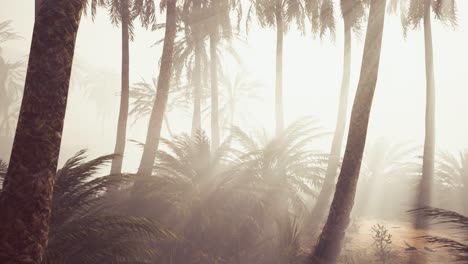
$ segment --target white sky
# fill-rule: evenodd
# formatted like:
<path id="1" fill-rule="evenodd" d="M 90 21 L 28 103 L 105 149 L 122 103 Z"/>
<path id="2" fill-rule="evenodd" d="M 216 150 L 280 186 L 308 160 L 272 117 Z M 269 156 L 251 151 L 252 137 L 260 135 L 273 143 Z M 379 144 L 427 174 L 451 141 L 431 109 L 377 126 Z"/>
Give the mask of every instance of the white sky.
<path id="1" fill-rule="evenodd" d="M 416 144 L 423 144 L 425 88 L 424 47 L 422 31 L 410 31 L 407 40 L 403 39 L 399 17 L 387 16 L 386 20 L 378 84 L 373 105 L 369 135 L 370 140 L 383 137 L 392 142 L 410 141 Z M 118 103 L 120 60 L 120 30 L 111 26 L 105 11 L 101 10 L 94 22 L 84 16 L 78 36 L 76 58 L 115 74 L 114 86 L 98 92 L 107 103 L 103 104 L 109 113 L 104 120 L 96 113 L 101 104 L 90 100 L 84 90 L 74 89 L 70 95 L 65 128 L 62 161 L 80 148 L 87 147 L 93 150 L 93 154 L 106 154 L 113 151 Z M 302 36 L 299 32 L 291 31 L 285 36 L 284 51 L 284 102 L 286 122 L 291 122 L 300 117 L 311 115 L 318 117 L 326 132 L 334 129 L 342 71 L 343 49 L 342 22 L 338 19 L 335 41 L 313 39 L 311 35 Z M 437 146 L 442 149 L 457 150 L 468 147 L 468 124 L 464 118 L 468 109 L 468 33 L 468 2 L 459 0 L 458 4 L 459 14 L 459 26 L 454 30 L 437 22 L 433 23 L 435 75 L 437 94 Z M 274 111 L 273 107 L 276 35 L 273 30 L 253 27 L 248 34 L 248 47 L 241 53 L 252 76 L 265 83 L 264 102 L 251 112 L 259 128 L 273 129 Z M 6 56 L 14 60 L 28 54 L 33 24 L 34 0 L 0 0 L 0 21 L 13 20 L 13 26 L 24 39 L 5 43 Z M 131 81 L 139 81 L 142 77 L 149 81 L 155 75 L 161 50 L 150 46 L 162 37 L 162 32 L 151 32 L 136 28 L 136 41 L 131 44 Z M 360 64 L 365 33 L 359 38 L 353 37 L 352 72 L 351 90 L 353 96 L 359 78 Z M 172 125 L 177 131 L 190 131 L 190 113 L 186 115 L 171 115 Z M 143 141 L 146 133 L 145 122 L 143 121 L 129 128 L 129 138 Z M 128 168 L 134 168 L 140 156 L 130 144 L 126 162 Z M 328 146 L 330 139 L 326 139 L 323 146 Z"/>

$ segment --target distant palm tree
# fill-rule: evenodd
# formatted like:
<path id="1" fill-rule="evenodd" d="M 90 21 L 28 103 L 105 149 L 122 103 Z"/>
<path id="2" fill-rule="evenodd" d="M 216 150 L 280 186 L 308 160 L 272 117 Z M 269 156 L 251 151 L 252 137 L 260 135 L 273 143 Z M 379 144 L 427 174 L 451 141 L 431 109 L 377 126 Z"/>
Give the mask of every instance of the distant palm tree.
<path id="1" fill-rule="evenodd" d="M 0 46 L 0 133 L 3 131 L 8 136 L 11 132 L 12 124 L 16 119 L 17 109 L 13 109 L 21 96 L 21 86 L 22 78 L 20 69 L 23 64 L 22 62 L 12 62 L 4 61 L 2 47 Z M 21 37 L 11 28 L 11 21 L 4 21 L 0 23 L 0 44 L 7 41 L 18 39 Z"/>
<path id="2" fill-rule="evenodd" d="M 143 177 L 147 177 L 151 175 L 154 162 L 159 143 L 162 125 L 169 92 L 171 78 L 173 74 L 172 68 L 173 64 L 174 46 L 174 42 L 176 34 L 177 20 L 176 21 L 177 13 L 176 0 L 165 0 L 161 2 L 161 7 L 165 8 L 166 14 L 165 35 L 157 88 L 157 93 L 151 113 L 150 117 L 145 145 L 138 172 Z M 136 189 L 140 184 L 135 184 Z"/>
<path id="3" fill-rule="evenodd" d="M 156 27 L 155 21 L 155 5 L 153 0 L 90 0 L 91 4 L 91 13 L 94 18 L 98 6 L 108 8 L 111 21 L 116 26 L 121 25 L 122 43 L 121 83 L 120 107 L 117 128 L 116 142 L 114 151 L 117 155 L 112 163 L 111 170 L 112 173 L 120 173 L 122 169 L 123 157 L 125 151 L 126 135 L 129 107 L 129 83 L 130 67 L 129 69 L 130 59 L 129 44 L 134 38 L 134 20 L 139 17 L 144 27 Z"/>
<path id="4" fill-rule="evenodd" d="M 216 149 L 220 143 L 220 129 L 219 108 L 218 74 L 219 67 L 218 48 L 219 42 L 221 38 L 227 38 L 229 39 L 232 34 L 232 29 L 230 11 L 233 10 L 239 10 L 240 8 L 241 1 L 237 0 L 212 0 L 208 6 L 208 11 L 210 14 L 209 23 L 210 55 L 210 68 L 211 90 L 211 129 L 212 147 Z M 239 16 L 237 20 L 240 20 Z"/>
<path id="5" fill-rule="evenodd" d="M 283 41 L 284 35 L 295 21 L 300 31 L 305 31 L 305 19 L 307 15 L 313 23 L 313 29 L 318 28 L 317 23 L 319 21 L 321 2 L 308 0 L 250 0 L 251 2 L 247 16 L 247 28 L 254 12 L 261 27 L 267 28 L 276 28 L 277 37 L 276 58 L 276 70 L 275 74 L 276 78 L 275 85 L 275 112 L 276 134 L 280 134 L 284 127 L 283 104 Z M 330 9 L 325 8 L 332 6 L 330 0 L 326 0 L 321 13 L 325 16 Z M 334 25 L 333 23 L 329 24 L 324 23 L 322 29 L 323 34 L 326 31 L 327 25 Z"/>
<path id="6" fill-rule="evenodd" d="M 370 5 L 368 23 L 361 69 L 360 78 L 352 110 L 347 144 L 343 161 L 329 215 L 309 263 L 315 263 L 315 261 L 331 264 L 335 264 L 341 251 L 343 241 L 348 224 L 349 224 L 350 214 L 353 207 L 357 184 L 365 145 L 370 114 L 373 98 L 377 82 L 385 15 L 386 0 L 371 0 Z"/>
<path id="7" fill-rule="evenodd" d="M 264 86 L 260 81 L 256 80 L 245 71 L 240 71 L 232 76 L 221 75 L 220 88 L 221 86 L 219 109 L 221 127 L 229 128 L 233 126 L 242 126 L 249 121 L 253 121 L 249 107 L 256 105 L 262 101 L 262 98 L 259 90 Z"/>
<path id="8" fill-rule="evenodd" d="M 455 26 L 457 21 L 456 14 L 456 6 L 454 0 L 392 0 L 391 10 L 396 10 L 399 2 L 401 6 L 402 25 L 406 36 L 408 29 L 418 28 L 422 21 L 424 30 L 425 56 L 426 78 L 426 101 L 425 124 L 425 133 L 424 152 L 422 168 L 423 171 L 417 201 L 417 207 L 429 206 L 431 194 L 431 187 L 434 176 L 435 148 L 435 109 L 436 105 L 433 54 L 431 17 L 431 13 L 434 12 L 435 18 Z M 425 218 L 417 218 L 415 225 L 419 228 L 425 228 Z"/>
<path id="9" fill-rule="evenodd" d="M 130 92 L 130 97 L 133 101 L 132 106 L 130 110 L 130 115 L 134 115 L 136 117 L 135 121 L 140 118 L 150 116 L 152 108 L 157 93 L 156 89 L 157 85 L 157 79 L 154 77 L 152 83 L 142 80 L 134 84 Z M 171 97 L 168 99 L 167 108 L 164 115 L 164 123 L 166 127 L 167 131 L 171 137 L 174 135 L 168 120 L 167 114 L 175 110 L 189 110 L 189 104 L 187 99 L 192 94 L 186 95 L 191 91 L 185 87 L 175 87 L 172 84 L 170 91 Z"/>
<path id="10" fill-rule="evenodd" d="M 84 1 L 78 0 L 59 0 L 43 2 L 34 26 L 31 48 L 23 97 L 9 166 L 0 197 L 0 263 L 42 263 L 48 239 L 52 202 L 52 196 L 63 127 L 72 64 L 77 33 L 82 11 L 84 7 Z"/>
<path id="11" fill-rule="evenodd" d="M 335 186 L 335 181 L 341 158 L 342 143 L 345 135 L 346 120 L 348 104 L 349 87 L 351 71 L 351 56 L 352 30 L 359 32 L 362 28 L 362 24 L 365 18 L 365 3 L 361 0 L 341 0 L 341 13 L 344 23 L 344 48 L 343 73 L 336 126 L 332 142 L 331 150 L 325 179 L 316 203 L 311 213 L 311 217 L 313 220 L 313 229 L 317 227 L 321 222 L 326 214 Z"/>

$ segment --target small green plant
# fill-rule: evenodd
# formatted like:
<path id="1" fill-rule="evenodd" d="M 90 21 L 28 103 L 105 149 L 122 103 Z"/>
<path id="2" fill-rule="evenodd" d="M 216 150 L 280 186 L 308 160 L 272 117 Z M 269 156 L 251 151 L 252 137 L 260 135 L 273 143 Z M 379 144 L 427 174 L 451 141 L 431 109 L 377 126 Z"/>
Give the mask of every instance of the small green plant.
<path id="1" fill-rule="evenodd" d="M 377 259 L 377 261 L 383 264 L 389 263 L 392 253 L 391 247 L 392 241 L 392 236 L 389 232 L 387 228 L 382 224 L 377 224 L 373 226 L 372 227 L 371 229 L 372 233 L 372 237 L 374 241 L 375 256 Z"/>

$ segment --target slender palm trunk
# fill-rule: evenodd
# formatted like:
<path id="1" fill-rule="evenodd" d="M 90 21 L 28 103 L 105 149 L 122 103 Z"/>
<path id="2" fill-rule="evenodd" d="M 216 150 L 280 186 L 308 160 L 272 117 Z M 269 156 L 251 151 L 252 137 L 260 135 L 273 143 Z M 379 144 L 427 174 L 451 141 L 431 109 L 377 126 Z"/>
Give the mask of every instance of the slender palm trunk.
<path id="1" fill-rule="evenodd" d="M 170 87 L 170 82 L 172 74 L 172 70 L 174 47 L 174 41 L 176 33 L 176 0 L 168 0 L 166 10 L 166 25 L 164 42 L 159 76 L 157 88 L 157 92 L 150 118 L 145 145 L 138 172 L 141 177 L 146 177 L 151 175 L 152 170 L 159 144 L 162 125 Z"/>
<path id="2" fill-rule="evenodd" d="M 210 36 L 210 56 L 211 62 L 210 60 L 211 82 L 211 133 L 212 149 L 216 150 L 219 146 L 220 142 L 219 112 L 218 91 L 218 80 L 217 71 L 218 67 L 217 62 L 217 51 L 218 37 L 216 32 L 213 32 Z"/>
<path id="3" fill-rule="evenodd" d="M 284 27 L 283 14 L 282 9 L 283 9 L 281 0 L 277 0 L 276 3 L 276 15 L 275 13 L 276 21 L 277 39 L 276 62 L 276 75 L 275 98 L 275 109 L 276 135 L 278 135 L 283 131 L 284 127 L 283 104 L 283 47 Z"/>
<path id="4" fill-rule="evenodd" d="M 335 264 L 340 253 L 346 229 L 349 223 L 350 215 L 354 202 L 355 195 L 365 144 L 369 119 L 372 103 L 377 81 L 384 24 L 386 0 L 371 0 L 368 24 L 361 69 L 360 78 L 352 110 L 348 138 L 341 170 L 339 175 L 335 193 L 331 206 L 327 221 L 323 229 L 311 260 L 326 264 Z"/>
<path id="5" fill-rule="evenodd" d="M 197 132 L 201 130 L 201 96 L 202 91 L 201 82 L 201 55 L 203 47 L 202 45 L 201 32 L 200 25 L 195 24 L 192 25 L 193 29 L 194 42 L 195 46 L 195 64 L 193 80 L 194 84 L 194 108 L 192 122 L 192 136 L 194 136 Z M 200 0 L 194 0 L 194 12 L 195 16 L 199 15 L 201 7 L 201 3 Z M 199 23 L 197 20 L 195 23 Z"/>
<path id="6" fill-rule="evenodd" d="M 420 208 L 429 205 L 431 197 L 431 188 L 434 172 L 435 150 L 435 92 L 434 69 L 433 57 L 432 34 L 430 13 L 431 11 L 431 6 L 430 1 L 425 0 L 424 28 L 425 48 L 426 85 L 426 101 L 425 124 L 425 136 L 423 160 L 422 178 L 420 183 L 419 192 L 417 200 L 417 207 Z M 415 225 L 418 228 L 426 228 L 427 224 L 423 217 L 417 217 Z"/>
<path id="7" fill-rule="evenodd" d="M 35 22 L 23 98 L 8 170 L 0 197 L 0 263 L 20 263 L 37 264 L 41 263 L 47 246 L 53 190 L 66 108 L 70 78 L 76 38 L 84 2 L 80 0 L 48 0 L 43 3 Z"/>
<path id="8" fill-rule="evenodd" d="M 123 160 L 123 156 L 125 151 L 126 139 L 127 122 L 128 118 L 129 102 L 129 8 L 127 0 L 121 1 L 122 15 L 122 50 L 121 89 L 120 108 L 118 120 L 116 140 L 115 148 L 114 153 L 119 155 L 116 155 L 112 162 L 111 170 L 111 174 L 121 173 Z"/>
<path id="9" fill-rule="evenodd" d="M 174 135 L 173 131 L 172 130 L 170 125 L 169 120 L 166 113 L 164 115 L 164 119 L 163 121 L 166 127 L 167 132 L 168 132 L 170 137 L 173 137 Z"/>
<path id="10" fill-rule="evenodd" d="M 328 161 L 328 165 L 323 185 L 311 214 L 312 225 L 312 229 L 316 229 L 320 224 L 324 217 L 329 207 L 331 198 L 333 194 L 337 172 L 339 166 L 341 155 L 342 144 L 345 132 L 347 111 L 348 105 L 351 61 L 351 26 L 345 21 L 344 34 L 345 38 L 344 43 L 344 51 L 343 72 L 338 110 L 335 133 L 333 137 L 330 155 Z"/>

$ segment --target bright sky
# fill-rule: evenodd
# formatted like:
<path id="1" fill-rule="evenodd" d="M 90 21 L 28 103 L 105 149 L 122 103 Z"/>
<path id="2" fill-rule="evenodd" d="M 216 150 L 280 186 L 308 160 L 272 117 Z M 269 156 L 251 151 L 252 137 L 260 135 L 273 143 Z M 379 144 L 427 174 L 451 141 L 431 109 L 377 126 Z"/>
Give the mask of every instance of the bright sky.
<path id="1" fill-rule="evenodd" d="M 370 141 L 383 136 L 391 142 L 411 141 L 418 145 L 423 143 L 425 95 L 424 44 L 422 30 L 411 31 L 406 39 L 403 38 L 399 17 L 387 16 L 386 20 L 378 85 L 373 106 L 369 134 Z M 101 10 L 94 22 L 85 17 L 82 22 L 78 37 L 76 58 L 115 75 L 115 79 L 109 81 L 109 87 L 94 87 L 103 101 L 89 100 L 89 89 L 74 89 L 70 96 L 65 128 L 62 161 L 80 148 L 87 147 L 97 154 L 109 153 L 113 151 L 118 104 L 120 61 L 120 30 L 110 24 L 105 11 Z M 284 88 L 286 121 L 291 122 L 300 117 L 311 115 L 318 117 L 326 132 L 334 129 L 342 71 L 343 49 L 342 22 L 338 19 L 335 41 L 313 39 L 311 34 L 303 36 L 294 29 L 286 35 L 284 46 Z M 468 147 L 468 124 L 464 118 L 468 108 L 468 50 L 468 22 L 468 1 L 458 1 L 459 17 L 459 26 L 454 30 L 437 22 L 433 23 L 435 74 L 437 93 L 437 146 L 442 149 L 458 150 Z M 274 111 L 273 107 L 276 35 L 273 30 L 254 27 L 249 32 L 248 45 L 241 54 L 252 76 L 265 83 L 264 95 L 265 101 L 250 111 L 259 128 L 273 129 Z M 0 0 L 0 21 L 13 20 L 13 26 L 24 39 L 5 43 L 8 58 L 17 59 L 27 54 L 29 49 L 33 22 L 34 0 Z M 131 45 L 131 81 L 139 81 L 142 77 L 149 81 L 155 75 L 161 50 L 150 46 L 162 37 L 162 32 L 149 32 L 137 27 L 136 40 Z M 359 38 L 354 35 L 353 42 L 351 88 L 354 94 L 359 76 L 361 58 L 365 33 Z M 178 131 L 190 131 L 189 113 L 185 115 L 174 115 L 170 116 L 174 128 Z M 143 141 L 146 133 L 145 120 L 129 127 L 129 138 Z M 134 147 L 130 146 L 126 161 L 128 168 L 134 168 L 140 158 Z M 105 119 L 97 113 L 100 106 L 107 112 Z M 328 146 L 329 138 L 323 145 Z"/>

